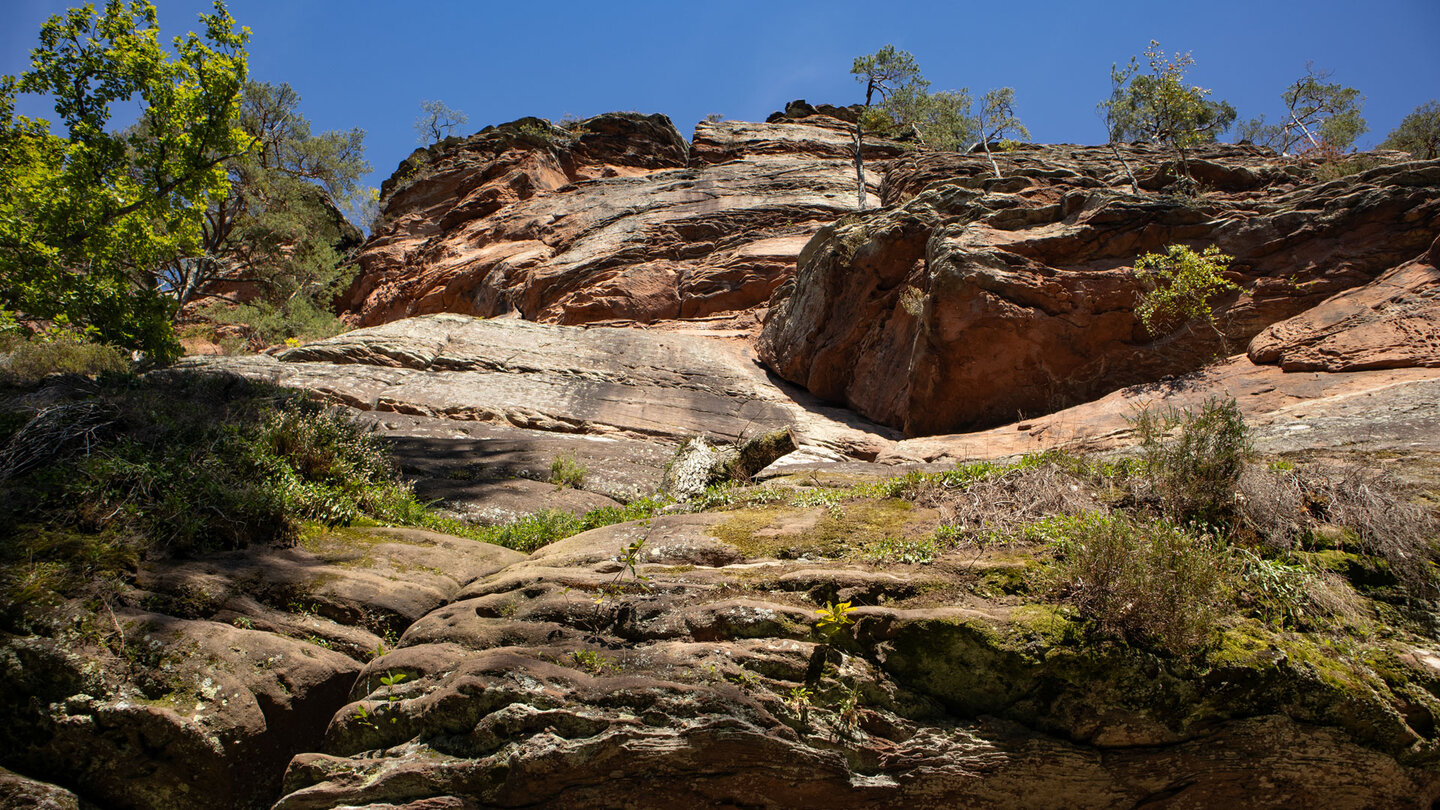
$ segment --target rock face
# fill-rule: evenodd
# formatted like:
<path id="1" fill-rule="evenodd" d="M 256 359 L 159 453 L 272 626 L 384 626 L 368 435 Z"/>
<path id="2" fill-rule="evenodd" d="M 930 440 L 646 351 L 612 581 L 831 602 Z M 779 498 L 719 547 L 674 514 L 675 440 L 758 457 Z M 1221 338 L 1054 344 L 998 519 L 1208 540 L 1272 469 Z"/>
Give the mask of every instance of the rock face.
<path id="1" fill-rule="evenodd" d="M 478 422 L 549 432 L 674 443 L 701 433 L 729 442 L 792 426 L 800 442 L 855 456 L 872 457 L 887 443 L 888 430 L 781 390 L 736 345 L 686 335 L 617 328 L 556 326 L 515 320 L 482 320 L 458 315 L 432 315 L 356 331 L 268 356 L 189 361 L 192 367 L 220 369 L 318 392 L 360 410 L 443 417 L 455 423 Z"/>
<path id="2" fill-rule="evenodd" d="M 532 118 L 418 151 L 385 186 L 387 223 L 367 246 L 350 304 L 368 327 L 271 356 L 191 359 L 184 368 L 240 374 L 316 391 L 390 437 L 417 490 L 471 521 L 498 522 L 547 508 L 579 513 L 669 488 L 701 491 L 718 466 L 751 474 L 797 442 L 800 449 L 758 474 L 765 488 L 708 491 L 648 518 L 580 533 L 528 554 L 433 532 L 398 528 L 309 528 L 297 545 L 148 561 L 89 603 L 65 603 L 39 629 L 0 636 L 0 763 L 0 807 L 410 808 L 569 807 L 1251 807 L 1420 808 L 1440 802 L 1440 655 L 1431 624 L 1390 618 L 1433 606 L 1398 592 L 1360 545 L 1298 547 L 1319 618 L 1270 618 L 1268 601 L 1242 602 L 1187 654 L 1100 632 L 1063 590 L 1053 540 L 1016 532 L 992 543 L 958 509 L 1017 509 L 1017 521 L 1118 509 L 1115 486 L 1058 464 L 1040 467 L 1051 489 L 1026 489 L 1027 465 L 938 480 L 928 501 L 921 476 L 882 481 L 897 473 L 1052 449 L 1107 451 L 1131 445 L 1134 410 L 1235 397 L 1262 453 L 1385 450 L 1386 464 L 1435 490 L 1439 441 L 1440 162 L 1389 165 L 1320 185 L 1302 168 L 1243 147 L 1212 147 L 1191 161 L 1206 194 L 1197 200 L 1163 194 L 1175 179 L 1161 152 L 1125 147 L 1147 195 L 1134 195 L 1108 148 L 1028 147 L 998 155 L 1006 176 L 994 179 L 985 156 L 901 154 L 893 144 L 874 145 L 885 208 L 853 216 L 846 110 L 794 103 L 768 124 L 702 124 L 689 147 L 663 116 L 605 115 L 566 131 Z M 1134 256 L 1173 243 L 1220 245 L 1243 292 L 1219 301 L 1217 325 L 1146 336 L 1135 321 Z M 743 343 L 647 328 L 573 325 L 584 321 L 683 318 L 758 305 L 775 291 L 757 353 L 801 390 L 766 375 Z M 917 435 L 1026 418 L 979 433 L 911 437 L 815 399 L 815 394 Z M 586 472 L 580 489 L 546 483 L 546 466 L 563 456 Z M 696 435 L 731 445 L 768 434 L 733 460 Z"/>
<path id="3" fill-rule="evenodd" d="M 822 115 L 770 124 L 700 123 L 691 149 L 665 116 L 616 113 L 589 119 L 566 131 L 538 119 L 526 119 L 416 151 L 382 188 L 382 223 L 358 256 L 361 273 L 342 302 L 360 325 L 373 325 L 416 314 L 450 312 L 488 317 L 514 311 L 526 319 L 572 324 L 619 320 L 645 323 L 746 309 L 763 303 L 793 268 L 800 250 L 818 228 L 855 208 L 855 184 L 845 123 Z M 900 153 L 896 144 L 877 142 L 866 147 L 872 161 Z"/>
<path id="4" fill-rule="evenodd" d="M 1440 791 L 1435 775 L 1354 741 L 1367 732 L 1409 746 L 1415 737 L 1364 695 L 1346 696 L 1263 651 L 1212 679 L 1229 685 L 1222 709 L 1199 698 L 1182 721 L 1169 702 L 1190 689 L 1221 689 L 1185 681 L 1169 664 L 1114 655 L 1093 676 L 1064 652 L 1046 656 L 1048 642 L 1020 612 L 997 606 L 928 606 L 924 594 L 952 581 L 985 575 L 996 563 L 900 572 L 772 558 L 762 549 L 792 544 L 802 552 L 821 508 L 751 519 L 756 546 L 739 543 L 724 515 L 680 515 L 600 529 L 552 545 L 462 591 L 453 603 L 409 627 L 394 651 L 369 663 L 346 706 L 337 711 L 320 749 L 291 761 L 278 810 L 444 801 L 456 806 L 663 807 L 685 806 L 828 807 L 839 798 L 855 807 L 1118 807 L 1165 795 L 1176 807 L 1257 806 L 1407 807 Z M 854 601 L 853 626 L 825 643 L 812 631 L 817 603 Z M 615 562 L 639 541 L 635 571 Z M 398 686 L 380 683 L 385 673 L 406 675 Z M 1297 720 L 1316 716 L 1354 731 Z"/>
<path id="5" fill-rule="evenodd" d="M 1256 363 L 1276 363 L 1287 371 L 1318 371 L 1337 372 L 1384 368 L 1440 366 L 1440 237 L 1423 256 L 1385 273 L 1371 283 L 1334 296 L 1318 306 L 1287 320 L 1269 327 L 1251 341 L 1248 357 Z"/>
<path id="6" fill-rule="evenodd" d="M 776 292 L 758 346 L 759 356 L 779 375 L 830 401 L 843 402 L 867 417 L 914 435 L 954 432 L 1054 411 L 1124 387 L 1195 369 L 1272 324 L 1299 314 L 1338 292 L 1367 283 L 1424 251 L 1440 231 L 1440 162 L 1388 165 L 1328 183 L 1311 183 L 1302 169 L 1243 147 L 1213 147 L 1193 162 L 1197 179 L 1215 189 L 1196 199 L 1155 194 L 1133 196 L 1109 149 L 1101 147 L 1024 147 L 1001 157 L 1003 178 L 994 179 L 984 156 L 921 154 L 893 161 L 882 191 L 890 207 L 826 227 L 806 249 L 796 278 Z M 1216 301 L 1218 332 L 1196 323 L 1159 336 L 1148 335 L 1133 313 L 1139 288 L 1131 270 L 1138 255 L 1177 243 L 1217 247 L 1234 258 L 1228 276 L 1244 290 Z M 1128 146 L 1128 160 L 1141 170 L 1141 186 L 1162 183 L 1168 171 L 1159 152 Z M 1419 279 L 1424 272 L 1413 268 L 1402 279 Z"/>
<path id="7" fill-rule="evenodd" d="M 313 537 L 296 549 L 259 549 L 177 563 L 147 563 L 137 574 L 135 590 L 98 614 L 76 613 L 73 623 L 45 636 L 6 638 L 0 665 L 7 687 L 0 709 L 7 764 L 73 787 L 107 807 L 182 808 L 191 807 L 248 808 L 272 803 L 282 769 L 292 755 L 315 745 L 335 708 L 344 703 L 363 664 L 417 619 L 446 602 L 474 578 L 494 572 L 523 556 L 509 550 L 421 531 L 379 529 Z"/>

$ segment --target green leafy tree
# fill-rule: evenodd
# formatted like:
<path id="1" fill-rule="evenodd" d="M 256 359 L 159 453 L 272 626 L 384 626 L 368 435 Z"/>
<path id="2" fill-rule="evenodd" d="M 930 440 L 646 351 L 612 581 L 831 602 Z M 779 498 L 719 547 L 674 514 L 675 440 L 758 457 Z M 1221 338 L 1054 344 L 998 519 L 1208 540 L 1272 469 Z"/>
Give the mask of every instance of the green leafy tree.
<path id="1" fill-rule="evenodd" d="M 1428 160 L 1440 158 L 1440 104 L 1432 100 L 1419 106 L 1409 115 L 1404 118 L 1399 126 L 1388 135 L 1385 141 L 1381 143 L 1382 148 L 1408 151 L 1415 159 Z"/>
<path id="2" fill-rule="evenodd" d="M 1136 313 L 1148 332 L 1157 336 L 1180 325 L 1201 319 L 1223 338 L 1223 333 L 1215 326 L 1211 303 L 1216 297 L 1228 291 L 1238 291 L 1239 287 L 1223 275 L 1233 259 L 1212 245 L 1198 253 L 1188 246 L 1176 244 L 1168 246 L 1164 253 L 1146 253 L 1136 261 L 1135 272 L 1145 290 L 1139 298 Z"/>
<path id="3" fill-rule="evenodd" d="M 417 142 L 424 146 L 435 143 L 450 135 L 455 128 L 466 123 L 468 119 L 465 113 L 448 107 L 441 100 L 422 100 L 420 104 L 422 112 L 413 125 L 417 133 Z"/>
<path id="4" fill-rule="evenodd" d="M 359 177 L 370 168 L 364 159 L 364 131 L 358 128 L 312 135 L 309 123 L 299 111 L 300 96 L 290 85 L 247 82 L 242 91 L 238 125 L 253 140 L 250 152 L 228 162 L 228 193 L 212 199 L 204 219 L 198 250 L 178 257 L 161 268 L 163 286 L 173 291 L 182 306 L 196 298 L 222 294 L 238 285 L 259 292 L 259 299 L 280 307 L 300 296 L 325 307 L 341 281 L 342 257 L 337 250 L 360 235 L 345 222 L 339 206 L 370 196 L 357 186 Z"/>
<path id="5" fill-rule="evenodd" d="M 169 319 L 173 305 L 154 269 L 199 243 L 207 208 L 228 192 L 226 162 L 248 152 L 252 139 L 236 125 L 239 91 L 245 77 L 247 29 L 238 29 L 222 3 L 201 19 L 206 34 L 176 37 L 168 48 L 161 44 L 155 8 L 145 0 L 110 0 L 100 12 L 88 5 L 50 18 L 43 26 L 27 73 L 0 79 L 0 308 L 78 328 L 105 342 L 144 350 L 162 361 L 179 353 Z M 50 97 L 65 134 L 52 134 L 49 122 L 15 114 L 15 98 L 21 92 Z M 123 132 L 110 130 L 112 106 L 139 102 L 139 124 Z"/>
<path id="6" fill-rule="evenodd" d="M 1232 124 L 1236 116 L 1234 108 L 1225 101 L 1209 101 L 1210 90 L 1186 83 L 1186 71 L 1196 63 L 1187 52 L 1167 56 L 1153 39 L 1145 53 L 1149 72 L 1143 72 L 1135 56 L 1124 69 L 1112 65 L 1112 95 L 1102 106 L 1111 141 L 1148 141 L 1168 146 L 1175 152 L 1182 174 L 1188 176 L 1187 150 L 1196 145 L 1214 140 Z"/>
<path id="7" fill-rule="evenodd" d="M 968 146 L 978 138 L 978 124 L 971 112 L 972 103 L 968 88 L 930 93 L 918 82 L 898 89 L 870 112 L 875 114 L 866 120 L 866 128 L 886 134 L 909 132 L 923 148 L 945 151 L 957 151 Z"/>
<path id="8" fill-rule="evenodd" d="M 1009 86 L 988 91 L 982 99 L 981 109 L 977 118 L 981 142 L 997 178 L 1001 177 L 1001 172 L 990 149 L 990 142 L 1004 137 L 1008 134 L 1014 134 L 1027 140 L 1030 136 L 1029 131 L 1020 121 L 1014 110 L 1014 89 Z"/>
<path id="9" fill-rule="evenodd" d="M 862 114 L 858 116 L 854 129 L 854 155 L 857 183 L 857 207 L 863 210 L 866 206 L 866 193 L 862 149 L 863 131 L 868 119 L 873 122 L 873 117 L 867 115 L 878 100 L 883 102 L 899 92 L 917 88 L 922 91 L 930 85 L 923 77 L 914 58 L 909 52 L 899 50 L 888 44 L 874 54 L 855 58 L 851 72 L 866 88 Z"/>
<path id="10" fill-rule="evenodd" d="M 1329 71 L 1317 71 L 1312 63 L 1307 63 L 1305 75 L 1290 86 L 1282 95 L 1285 108 L 1284 121 L 1279 124 L 1267 124 L 1263 115 L 1242 123 L 1239 133 L 1241 139 L 1269 146 L 1286 155 L 1292 154 L 1298 147 L 1303 150 L 1322 148 L 1335 152 L 1342 152 L 1351 148 L 1358 137 L 1369 129 L 1361 113 L 1365 98 L 1356 89 L 1327 81 L 1333 74 Z"/>

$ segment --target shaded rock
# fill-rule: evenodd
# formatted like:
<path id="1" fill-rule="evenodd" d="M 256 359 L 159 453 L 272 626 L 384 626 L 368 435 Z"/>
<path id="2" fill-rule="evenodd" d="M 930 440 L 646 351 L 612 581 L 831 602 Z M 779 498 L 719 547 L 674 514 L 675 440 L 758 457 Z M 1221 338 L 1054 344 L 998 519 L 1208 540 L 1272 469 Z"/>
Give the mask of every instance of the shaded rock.
<path id="1" fill-rule="evenodd" d="M 51 784 L 29 779 L 0 767 L 0 810 L 87 810 L 92 806 L 83 802 L 70 791 Z"/>
<path id="2" fill-rule="evenodd" d="M 133 670 L 113 669 L 43 637 L 9 641 L 5 648 L 5 678 L 30 700 L 7 704 L 4 711 L 6 760 L 63 783 L 112 807 L 192 808 L 198 800 L 216 808 L 244 808 L 272 800 L 278 785 L 277 772 L 292 755 L 313 745 L 336 706 L 342 703 L 360 666 L 348 657 L 301 641 L 215 622 L 184 620 L 158 614 L 117 610 L 117 636 L 134 659 Z"/>
<path id="3" fill-rule="evenodd" d="M 1108 150 L 1096 147 L 1031 147 L 1014 160 L 1027 162 L 1002 180 L 984 179 L 984 156 L 923 155 L 902 159 L 891 170 L 890 198 L 903 203 L 826 227 L 805 250 L 796 279 L 776 292 L 757 348 L 762 359 L 781 376 L 913 436 L 951 432 L 1053 411 L 1132 385 L 1199 368 L 1231 344 L 1247 340 L 1271 323 L 1296 315 L 1341 290 L 1363 284 L 1425 249 L 1440 231 L 1440 163 L 1392 164 L 1325 184 L 1282 183 L 1295 168 L 1270 166 L 1274 158 L 1253 157 L 1254 190 L 1191 200 L 1157 195 L 1136 197 L 1112 188 L 1118 176 L 1102 172 Z M 1216 301 L 1218 331 L 1185 326 L 1157 338 L 1146 333 L 1133 313 L 1139 288 L 1131 269 L 1137 256 L 1173 243 L 1215 245 L 1235 258 L 1230 275 L 1245 291 Z M 1214 159 L 1233 160 L 1242 147 L 1217 147 Z"/>
<path id="4" fill-rule="evenodd" d="M 1440 237 L 1423 256 L 1392 269 L 1368 284 L 1345 291 L 1292 318 L 1270 326 L 1250 341 L 1249 359 L 1257 363 L 1276 363 L 1287 371 L 1345 372 L 1365 369 L 1440 366 Z"/>
<path id="5" fill-rule="evenodd" d="M 177 595 L 181 601 L 160 597 L 157 603 L 175 612 L 188 607 L 205 615 L 205 606 L 226 607 L 239 613 L 245 603 L 235 600 L 246 596 L 273 607 L 305 610 L 344 625 L 362 627 L 378 635 L 402 633 L 413 622 L 452 599 L 463 587 L 481 576 L 495 572 L 523 558 L 523 554 L 497 546 L 414 528 L 353 528 L 334 531 L 304 540 L 301 547 L 288 549 L 253 548 L 177 563 L 164 563 L 142 568 L 136 584 L 149 591 Z"/>
<path id="6" fill-rule="evenodd" d="M 673 446 L 664 442 L 634 440 L 621 437 L 548 432 L 482 422 L 379 411 L 357 413 L 356 418 L 389 441 L 398 465 L 406 476 L 415 479 L 417 496 L 424 500 L 441 499 L 446 508 L 485 523 L 491 519 L 484 516 L 505 511 L 510 506 L 494 500 L 495 485 L 527 479 L 533 482 L 548 481 L 550 467 L 555 458 L 566 455 L 587 468 L 583 489 L 566 494 L 566 498 L 599 495 L 624 502 L 652 493 L 657 489 L 666 460 L 675 452 Z M 539 511 L 528 498 L 516 507 L 525 512 Z M 505 502 L 512 501 L 511 493 L 501 492 Z M 536 489 L 536 497 L 549 494 Z"/>
<path id="7" fill-rule="evenodd" d="M 7 686 L 0 704 L 0 749 L 5 763 L 59 783 L 108 807 L 245 808 L 268 805 L 275 799 L 284 765 L 297 752 L 316 748 L 336 709 L 348 702 L 364 661 L 379 655 L 414 621 L 448 602 L 464 586 L 526 557 L 510 550 L 423 530 L 371 527 L 308 533 L 297 549 L 253 549 L 183 561 L 147 560 L 134 578 L 136 587 L 123 589 L 95 616 L 93 607 L 72 604 L 48 635 L 10 636 L 0 642 L 0 677 Z"/>

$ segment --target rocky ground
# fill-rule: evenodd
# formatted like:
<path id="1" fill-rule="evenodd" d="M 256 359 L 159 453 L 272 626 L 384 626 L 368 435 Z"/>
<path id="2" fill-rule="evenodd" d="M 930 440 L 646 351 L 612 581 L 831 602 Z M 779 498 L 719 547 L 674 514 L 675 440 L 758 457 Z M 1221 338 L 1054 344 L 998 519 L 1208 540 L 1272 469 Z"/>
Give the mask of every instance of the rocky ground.
<path id="1" fill-rule="evenodd" d="M 312 808 L 651 807 L 1429 807 L 1440 798 L 1440 663 L 1433 598 L 1404 595 L 1406 561 L 1365 540 L 1368 524 L 1336 506 L 1361 489 L 1396 516 L 1440 502 L 1439 165 L 1379 156 L 1369 171 L 1321 183 L 1312 168 L 1247 148 L 1215 147 L 1192 160 L 1203 195 L 1174 195 L 1164 154 L 1122 146 L 1141 178 L 1137 195 L 1107 148 L 1027 146 L 1003 156 L 999 181 L 983 156 L 922 154 L 877 142 L 871 213 L 855 214 L 842 110 L 795 105 L 766 124 L 702 124 L 690 145 L 661 116 L 607 115 L 561 131 L 533 118 L 417 152 L 386 185 L 386 224 L 366 246 L 348 304 L 363 329 L 270 355 L 186 360 L 179 373 L 228 373 L 305 389 L 349 409 L 388 440 L 419 492 L 453 515 L 488 524 L 549 508 L 578 513 L 655 493 L 679 444 L 699 434 L 724 445 L 788 427 L 800 447 L 743 486 L 715 489 L 646 518 L 582 532 L 528 554 L 417 528 L 310 526 L 297 544 L 145 562 L 103 603 L 71 604 L 34 632 L 0 645 L 0 704 L 13 748 L 0 758 L 0 806 Z M 1154 494 L 1116 458 L 1135 451 L 1137 411 L 1199 407 L 1233 397 L 1259 454 L 1242 480 L 1242 510 L 1292 484 L 1299 494 L 1278 522 L 1247 518 L 1258 548 L 1286 536 L 1288 564 L 1245 563 L 1203 643 L 1181 645 L 1107 631 L 1082 611 L 1061 528 L 1151 518 Z M 1174 242 L 1221 245 L 1241 292 L 1219 302 L 1223 339 L 1201 328 L 1148 336 L 1133 316 L 1135 255 Z M 549 482 L 557 457 L 585 468 L 578 487 Z"/>

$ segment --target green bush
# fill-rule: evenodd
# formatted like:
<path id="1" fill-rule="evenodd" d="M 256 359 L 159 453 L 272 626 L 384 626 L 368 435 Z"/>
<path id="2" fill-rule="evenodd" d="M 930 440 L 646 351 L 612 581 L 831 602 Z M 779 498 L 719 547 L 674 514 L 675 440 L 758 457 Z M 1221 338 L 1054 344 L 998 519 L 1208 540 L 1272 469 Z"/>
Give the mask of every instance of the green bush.
<path id="1" fill-rule="evenodd" d="M 1187 246 L 1177 244 L 1167 247 L 1165 253 L 1146 253 L 1135 262 L 1135 274 L 1145 289 L 1137 303 L 1136 314 L 1151 335 L 1163 334 L 1195 319 L 1202 319 L 1218 333 L 1214 323 L 1211 301 L 1223 292 L 1239 290 L 1238 286 L 1222 276 L 1232 258 L 1222 253 L 1213 245 L 1198 253 Z"/>
<path id="2" fill-rule="evenodd" d="M 1233 517 L 1237 486 L 1245 461 L 1252 453 L 1244 420 L 1235 399 L 1210 399 L 1197 410 L 1142 411 L 1130 421 L 1140 440 L 1146 493 L 1170 519 L 1181 522 L 1198 521 L 1214 525 L 1227 524 Z"/>
<path id="3" fill-rule="evenodd" d="M 562 487 L 578 488 L 582 486 L 588 471 L 587 467 L 582 464 L 571 454 L 563 454 L 553 458 L 550 469 L 549 483 Z"/>
<path id="4" fill-rule="evenodd" d="M 227 376 L 170 372 L 143 377 L 117 376 L 99 381 L 95 396 L 52 405 L 36 413 L 9 412 L 26 420 L 0 447 L 0 525 L 14 528 L 12 541 L 0 548 L 0 596 L 10 606 L 32 600 L 47 588 L 61 590 L 124 574 L 137 560 L 291 542 L 305 519 L 345 524 L 383 501 L 397 501 L 395 473 L 380 443 L 340 415 L 292 391 Z M 57 569 L 66 576 L 39 576 Z"/>
<path id="5" fill-rule="evenodd" d="M 1104 632 L 1120 636 L 1132 643 L 1151 644 L 1174 653 L 1185 653 L 1204 644 L 1220 618 L 1229 611 L 1234 575 L 1228 550 L 1215 536 L 1203 531 L 1183 529 L 1165 521 L 1139 521 L 1123 515 L 1103 515 L 1092 512 L 1068 520 L 1066 536 L 1056 543 L 1061 555 L 1057 579 L 1061 595 Z"/>
<path id="6" fill-rule="evenodd" d="M 261 300 L 233 307 L 220 304 L 211 304 L 200 313 L 203 317 L 218 324 L 243 326 L 252 344 L 262 347 L 274 345 L 290 340 L 318 340 L 334 336 L 347 330 L 347 325 L 333 313 L 320 308 L 308 298 L 297 297 L 280 306 Z"/>
<path id="7" fill-rule="evenodd" d="M 32 386 L 52 374 L 71 374 L 89 376 L 111 373 L 122 373 L 131 369 L 131 362 L 126 352 L 114 346 L 92 343 L 72 334 L 62 334 L 49 338 L 37 337 L 27 338 L 11 335 L 0 337 L 0 383 L 24 387 Z"/>

